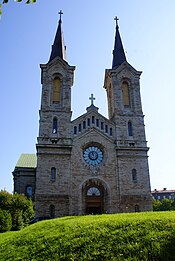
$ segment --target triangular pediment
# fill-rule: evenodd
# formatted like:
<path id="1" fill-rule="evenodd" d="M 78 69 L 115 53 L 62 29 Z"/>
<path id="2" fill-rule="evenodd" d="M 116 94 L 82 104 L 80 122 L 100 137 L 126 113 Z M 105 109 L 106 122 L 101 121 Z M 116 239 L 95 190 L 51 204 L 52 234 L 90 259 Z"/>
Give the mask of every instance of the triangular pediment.
<path id="1" fill-rule="evenodd" d="M 115 71 L 115 73 L 119 74 L 119 73 L 123 72 L 122 73 L 126 71 L 131 73 L 132 75 L 136 75 L 140 76 L 142 72 L 140 71 L 138 71 L 132 66 L 127 62 L 126 61 L 122 63 Z"/>
<path id="2" fill-rule="evenodd" d="M 95 109 L 97 107 L 93 106 L 95 107 L 91 109 L 88 108 L 88 112 L 84 114 L 72 121 L 73 137 L 74 138 L 76 138 L 85 134 L 92 130 L 92 129 L 97 131 L 103 135 L 113 140 L 115 136 L 115 124 L 111 121 L 102 115 Z"/>
<path id="3" fill-rule="evenodd" d="M 112 77 L 113 75 L 117 75 L 117 77 L 130 78 L 137 77 L 139 78 L 142 72 L 143 71 L 138 71 L 126 61 L 124 62 L 123 62 L 120 66 L 115 69 L 106 69 L 105 72 L 104 87 L 105 89 L 108 84 L 108 78 Z"/>
<path id="4" fill-rule="evenodd" d="M 52 61 L 51 61 L 46 64 L 40 64 L 40 68 L 43 69 L 50 71 L 53 71 L 51 72 L 55 71 L 55 73 L 56 73 L 61 70 L 62 71 L 66 71 L 70 69 L 71 70 L 75 70 L 75 66 L 71 66 L 64 60 L 59 57 L 54 58 Z"/>

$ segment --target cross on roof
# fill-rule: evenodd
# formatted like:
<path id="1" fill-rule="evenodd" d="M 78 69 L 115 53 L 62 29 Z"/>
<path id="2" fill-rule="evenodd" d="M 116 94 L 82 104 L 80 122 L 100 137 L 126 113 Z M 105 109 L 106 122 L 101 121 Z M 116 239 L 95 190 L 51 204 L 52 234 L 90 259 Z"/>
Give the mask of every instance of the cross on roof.
<path id="1" fill-rule="evenodd" d="M 93 105 L 93 101 L 95 100 L 95 96 L 94 98 L 92 93 L 90 98 L 89 96 L 89 98 L 91 101 L 91 105 Z"/>
<path id="2" fill-rule="evenodd" d="M 61 16 L 63 13 L 61 9 L 58 14 L 60 15 L 60 19 L 61 21 Z"/>
<path id="3" fill-rule="evenodd" d="M 117 16 L 113 19 L 116 21 L 116 26 L 118 26 L 118 22 L 119 18 Z"/>

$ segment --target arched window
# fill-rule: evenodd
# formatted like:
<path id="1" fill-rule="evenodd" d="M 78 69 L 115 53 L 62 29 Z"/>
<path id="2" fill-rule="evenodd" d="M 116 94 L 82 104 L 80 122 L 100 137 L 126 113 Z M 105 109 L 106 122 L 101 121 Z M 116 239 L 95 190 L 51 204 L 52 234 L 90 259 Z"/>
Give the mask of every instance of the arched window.
<path id="1" fill-rule="evenodd" d="M 112 128 L 110 128 L 110 136 L 112 136 Z"/>
<path id="2" fill-rule="evenodd" d="M 30 198 L 33 196 L 33 190 L 31 185 L 28 185 L 26 188 L 26 195 L 29 199 Z"/>
<path id="3" fill-rule="evenodd" d="M 54 80 L 54 84 L 53 88 L 54 86 L 53 93 L 53 102 L 60 102 L 60 78 L 59 77 L 55 77 Z"/>
<path id="4" fill-rule="evenodd" d="M 135 183 L 137 183 L 137 173 L 136 169 L 132 169 L 132 181 Z"/>
<path id="5" fill-rule="evenodd" d="M 86 129 L 86 121 L 83 121 L 83 129 Z"/>
<path id="6" fill-rule="evenodd" d="M 100 196 L 100 194 L 101 194 L 99 189 L 96 187 L 90 187 L 87 191 L 87 196 Z"/>
<path id="7" fill-rule="evenodd" d="M 124 106 L 128 107 L 129 106 L 130 106 L 129 89 L 129 86 L 127 82 L 125 80 L 122 84 L 122 90 L 123 98 L 123 102 Z"/>
<path id="8" fill-rule="evenodd" d="M 128 123 L 128 134 L 129 136 L 133 136 L 133 132 L 132 123 L 130 120 Z"/>
<path id="9" fill-rule="evenodd" d="M 54 181 L 56 180 L 56 169 L 57 168 L 53 167 L 51 169 L 51 180 Z"/>
<path id="10" fill-rule="evenodd" d="M 92 116 L 92 123 L 93 125 L 95 121 L 95 117 L 93 116 Z"/>
<path id="11" fill-rule="evenodd" d="M 51 218 L 55 218 L 55 206 L 54 205 L 50 205 L 50 216 Z"/>
<path id="12" fill-rule="evenodd" d="M 78 127 L 78 131 L 81 132 L 81 123 L 79 123 Z"/>
<path id="13" fill-rule="evenodd" d="M 74 126 L 74 134 L 77 134 L 77 126 Z"/>
<path id="14" fill-rule="evenodd" d="M 138 206 L 136 203 L 135 208 L 135 212 L 140 212 L 139 204 Z"/>
<path id="15" fill-rule="evenodd" d="M 58 129 L 58 121 L 56 117 L 55 118 L 54 116 L 53 121 L 52 133 L 55 133 L 53 134 L 57 133 Z"/>

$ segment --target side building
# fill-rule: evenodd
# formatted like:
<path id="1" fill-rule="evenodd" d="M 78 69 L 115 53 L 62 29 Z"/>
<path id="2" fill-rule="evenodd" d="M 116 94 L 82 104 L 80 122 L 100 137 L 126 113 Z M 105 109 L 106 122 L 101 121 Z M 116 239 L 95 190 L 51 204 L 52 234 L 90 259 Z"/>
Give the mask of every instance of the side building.
<path id="1" fill-rule="evenodd" d="M 13 176 L 14 186 L 14 192 L 18 192 L 17 193 L 26 195 L 28 198 L 32 198 L 33 201 L 34 199 L 35 194 L 36 178 L 36 174 L 37 160 L 37 156 L 34 154 L 22 154 L 17 162 L 17 163 L 13 172 L 12 171 Z"/>
<path id="2" fill-rule="evenodd" d="M 175 198 L 175 190 L 169 190 L 166 188 L 161 189 L 163 190 L 159 190 L 155 189 L 152 191 L 151 192 L 153 198 L 157 200 L 161 200 L 166 198 L 169 199 L 174 200 Z"/>

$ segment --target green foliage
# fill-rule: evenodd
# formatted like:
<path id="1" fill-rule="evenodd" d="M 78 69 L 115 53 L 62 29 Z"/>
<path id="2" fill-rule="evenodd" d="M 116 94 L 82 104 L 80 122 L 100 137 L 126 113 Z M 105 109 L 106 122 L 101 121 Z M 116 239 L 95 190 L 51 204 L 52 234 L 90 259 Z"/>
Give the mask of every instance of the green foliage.
<path id="1" fill-rule="evenodd" d="M 49 261 L 53 260 L 70 261 L 68 260 L 81 261 L 88 260 L 101 261 L 99 260 L 108 261 L 144 261 L 161 260 L 163 261 L 174 260 L 175 254 L 175 211 L 169 212 L 159 212 L 141 213 L 108 215 L 75 217 L 67 217 L 44 221 L 31 225 L 20 231 L 4 233 L 0 238 L 0 260 L 41 260 L 45 260 Z"/>
<path id="2" fill-rule="evenodd" d="M 28 0 L 24 3 L 28 4 L 31 3 L 35 3 L 37 1 L 35 0 Z M 3 4 L 8 3 L 10 1 L 6 0 L 3 0 Z M 15 0 L 15 2 L 22 2 L 22 0 Z"/>
<path id="3" fill-rule="evenodd" d="M 175 201 L 165 198 L 166 199 L 159 200 L 153 199 L 153 211 L 168 211 L 175 210 Z"/>
<path id="4" fill-rule="evenodd" d="M 1 210 L 0 208 L 0 233 L 8 231 L 10 231 L 12 227 L 12 220 L 10 212 L 6 210 Z"/>
<path id="5" fill-rule="evenodd" d="M 2 13 L 2 4 L 6 4 L 10 1 L 6 0 L 0 0 L 0 16 Z M 25 0 L 25 3 L 28 4 L 32 3 L 36 3 L 36 0 Z M 16 2 L 22 2 L 22 0 L 13 0 Z"/>
<path id="6" fill-rule="evenodd" d="M 12 230 L 16 231 L 14 230 L 19 230 L 23 228 L 24 226 L 24 224 L 22 214 L 22 210 L 18 209 L 14 210 L 13 209 L 12 216 L 12 225 L 13 223 Z"/>
<path id="7" fill-rule="evenodd" d="M 0 194 L 0 209 L 9 211 L 12 221 L 12 230 L 18 230 L 27 225 L 32 217 L 33 219 L 34 213 L 33 204 L 31 200 L 27 199 L 24 195 L 18 194 L 16 193 L 13 195 L 5 191 L 1 191 Z"/>

